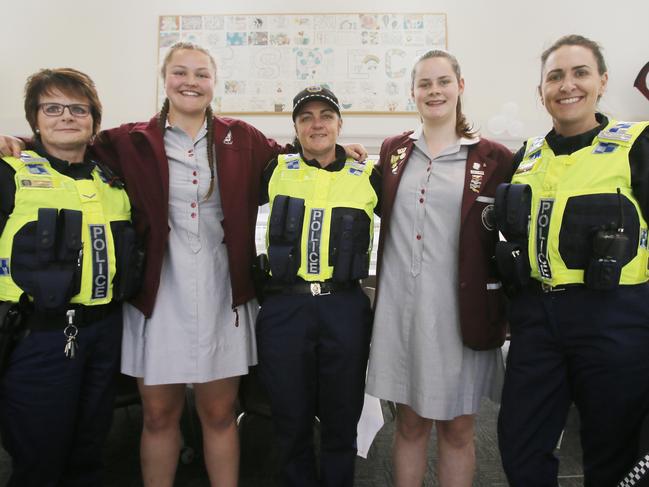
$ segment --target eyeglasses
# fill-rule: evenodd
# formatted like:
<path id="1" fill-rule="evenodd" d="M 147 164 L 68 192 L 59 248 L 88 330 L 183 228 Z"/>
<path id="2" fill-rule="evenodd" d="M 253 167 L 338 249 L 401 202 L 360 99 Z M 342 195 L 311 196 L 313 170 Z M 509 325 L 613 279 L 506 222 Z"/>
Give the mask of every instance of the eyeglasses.
<path id="1" fill-rule="evenodd" d="M 65 108 L 68 108 L 69 113 L 73 116 L 79 118 L 88 116 L 90 113 L 90 105 L 86 104 L 70 104 L 66 105 L 57 103 L 41 103 L 39 106 L 44 115 L 52 117 L 61 116 L 64 112 Z"/>

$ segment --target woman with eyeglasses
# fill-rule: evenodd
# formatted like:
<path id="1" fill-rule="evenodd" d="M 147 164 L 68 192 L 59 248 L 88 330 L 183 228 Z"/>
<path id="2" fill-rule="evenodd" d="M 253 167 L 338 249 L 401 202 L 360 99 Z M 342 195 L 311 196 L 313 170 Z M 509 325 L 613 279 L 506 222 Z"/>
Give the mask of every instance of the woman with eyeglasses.
<path id="1" fill-rule="evenodd" d="M 102 108 L 94 84 L 88 76 L 73 69 L 44 69 L 30 76 L 25 87 L 25 114 L 34 134 L 33 147 L 18 156 L 0 158 L 0 296 L 3 350 L 0 390 L 0 431 L 4 447 L 12 459 L 12 472 L 8 485 L 14 487 L 55 485 L 78 486 L 101 485 L 102 449 L 112 418 L 114 381 L 119 365 L 122 330 L 121 301 L 133 293 L 138 284 L 137 262 L 141 262 L 131 222 L 131 208 L 122 184 L 101 163 L 90 157 L 88 146 L 100 127 Z M 20 314 L 18 320 L 9 319 L 16 312 Z"/>

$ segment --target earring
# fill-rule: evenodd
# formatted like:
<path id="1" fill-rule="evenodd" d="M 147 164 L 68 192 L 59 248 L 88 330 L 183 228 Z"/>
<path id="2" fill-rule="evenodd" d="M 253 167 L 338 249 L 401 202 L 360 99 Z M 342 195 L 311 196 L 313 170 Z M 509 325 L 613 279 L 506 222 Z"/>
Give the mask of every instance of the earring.
<path id="1" fill-rule="evenodd" d="M 34 131 L 36 135 L 40 134 L 40 129 L 36 128 Z"/>

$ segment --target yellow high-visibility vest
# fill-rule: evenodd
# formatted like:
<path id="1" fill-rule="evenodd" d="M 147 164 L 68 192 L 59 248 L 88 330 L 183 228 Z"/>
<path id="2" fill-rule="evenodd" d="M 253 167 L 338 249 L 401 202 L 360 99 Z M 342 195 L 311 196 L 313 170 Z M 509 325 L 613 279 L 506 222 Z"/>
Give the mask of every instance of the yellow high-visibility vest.
<path id="1" fill-rule="evenodd" d="M 8 157 L 3 158 L 15 171 L 15 206 L 0 237 L 0 300 L 17 302 L 23 292 L 13 279 L 11 272 L 15 237 L 27 225 L 37 223 L 39 209 L 46 208 L 77 210 L 82 212 L 82 259 L 80 292 L 71 298 L 70 302 L 88 305 L 108 304 L 112 298 L 112 282 L 116 272 L 115 245 L 110 222 L 131 220 L 131 205 L 124 189 L 110 186 L 103 180 L 100 170 L 96 168 L 92 171 L 92 179 L 76 180 L 57 172 L 46 159 L 31 151 L 25 151 L 20 158 Z"/>
<path id="2" fill-rule="evenodd" d="M 531 138 L 527 142 L 525 154 L 512 180 L 513 184 L 526 184 L 531 187 L 532 195 L 528 248 L 532 277 L 553 286 L 584 282 L 584 268 L 570 268 L 566 263 L 567 256 L 561 252 L 561 234 L 570 224 L 568 220 L 574 221 L 580 217 L 571 214 L 565 207 L 577 198 L 589 196 L 589 202 L 606 205 L 614 214 L 622 200 L 632 202 L 639 224 L 633 231 L 638 233 L 637 242 L 632 242 L 637 251 L 632 259 L 622 269 L 620 284 L 636 284 L 646 282 L 649 278 L 647 267 L 649 260 L 647 225 L 632 190 L 629 153 L 634 142 L 647 126 L 649 122 L 625 122 L 611 121 L 594 139 L 591 145 L 567 155 L 555 155 L 544 137 Z M 610 225 L 611 221 L 601 220 L 600 225 Z M 620 197 L 616 196 L 619 187 Z M 568 242 L 563 242 L 565 248 Z"/>

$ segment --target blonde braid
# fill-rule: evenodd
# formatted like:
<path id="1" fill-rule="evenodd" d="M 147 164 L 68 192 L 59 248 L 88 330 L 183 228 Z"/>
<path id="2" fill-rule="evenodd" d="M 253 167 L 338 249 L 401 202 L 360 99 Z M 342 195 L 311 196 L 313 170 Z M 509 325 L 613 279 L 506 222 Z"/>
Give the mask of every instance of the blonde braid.
<path id="1" fill-rule="evenodd" d="M 168 98 L 165 98 L 165 100 L 161 109 L 158 116 L 158 124 L 160 129 L 163 133 L 163 135 L 165 131 L 168 114 L 170 107 L 170 103 Z"/>
<path id="2" fill-rule="evenodd" d="M 215 157 L 214 126 L 213 128 L 214 120 L 213 112 L 211 106 L 208 106 L 206 110 L 206 119 L 207 141 L 207 151 L 208 163 L 210 171 L 210 183 L 208 191 L 204 199 L 207 201 L 214 191 L 215 169 Z"/>

